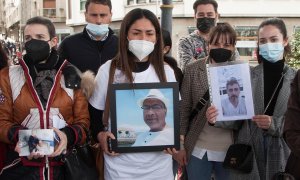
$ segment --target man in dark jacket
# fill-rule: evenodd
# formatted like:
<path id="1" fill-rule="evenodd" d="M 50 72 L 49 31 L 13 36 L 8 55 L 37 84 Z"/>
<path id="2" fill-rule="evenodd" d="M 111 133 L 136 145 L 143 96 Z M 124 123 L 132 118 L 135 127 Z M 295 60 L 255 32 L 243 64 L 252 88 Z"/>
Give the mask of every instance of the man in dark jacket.
<path id="1" fill-rule="evenodd" d="M 291 153 L 288 159 L 286 166 L 286 172 L 289 173 L 294 176 L 295 179 L 298 180 L 300 179 L 300 125 L 299 117 L 300 113 L 300 80 L 300 71 L 299 69 L 292 84 L 291 85 L 291 92 L 288 103 L 288 106 L 285 117 L 284 132 L 283 136 L 285 140 L 291 151 Z"/>
<path id="2" fill-rule="evenodd" d="M 72 35 L 63 40 L 59 48 L 59 53 L 61 57 L 66 59 L 74 65 L 76 66 L 83 72 L 87 70 L 91 70 L 96 74 L 100 66 L 108 60 L 112 59 L 116 55 L 117 51 L 117 37 L 113 33 L 113 32 L 108 26 L 111 21 L 112 14 L 111 12 L 112 6 L 110 0 L 87 0 L 85 6 L 86 10 L 85 17 L 87 24 L 83 31 L 83 32 Z"/>
<path id="3" fill-rule="evenodd" d="M 112 30 L 107 26 L 111 21 L 112 14 L 111 12 L 112 6 L 110 0 L 87 0 L 85 6 L 86 9 L 85 16 L 87 23 L 86 27 L 84 28 L 83 32 L 70 36 L 63 40 L 59 48 L 59 52 L 62 58 L 66 59 L 74 65 L 76 66 L 83 72 L 87 70 L 91 70 L 96 74 L 100 66 L 108 60 L 112 59 L 116 54 L 118 50 L 118 38 L 114 35 Z M 96 141 L 96 136 L 99 131 L 103 129 L 103 125 L 101 119 L 103 113 L 89 105 L 90 116 L 91 120 L 91 131 Z"/>

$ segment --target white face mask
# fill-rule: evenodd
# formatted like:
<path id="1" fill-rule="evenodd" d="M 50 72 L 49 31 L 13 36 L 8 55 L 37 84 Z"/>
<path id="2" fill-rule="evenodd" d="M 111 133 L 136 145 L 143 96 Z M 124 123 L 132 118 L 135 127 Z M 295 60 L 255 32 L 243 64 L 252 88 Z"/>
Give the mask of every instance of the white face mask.
<path id="1" fill-rule="evenodd" d="M 103 24 L 99 25 L 90 23 L 88 23 L 86 27 L 86 28 L 92 35 L 97 36 L 103 36 L 108 33 L 109 30 L 108 25 L 109 24 Z"/>
<path id="2" fill-rule="evenodd" d="M 156 45 L 152 42 L 144 40 L 129 40 L 129 51 L 130 51 L 141 61 L 146 57 L 154 50 L 154 45 Z"/>

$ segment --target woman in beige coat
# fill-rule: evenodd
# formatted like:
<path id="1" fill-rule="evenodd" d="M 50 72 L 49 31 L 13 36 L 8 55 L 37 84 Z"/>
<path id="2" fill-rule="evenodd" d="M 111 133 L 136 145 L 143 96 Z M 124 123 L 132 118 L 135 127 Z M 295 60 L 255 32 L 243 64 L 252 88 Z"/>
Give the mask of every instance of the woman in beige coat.
<path id="1" fill-rule="evenodd" d="M 206 101 L 203 107 L 191 121 L 190 116 L 200 99 L 205 95 L 208 88 L 208 82 L 206 68 L 206 64 L 209 63 L 215 64 L 233 60 L 235 50 L 236 38 L 236 33 L 232 27 L 227 23 L 223 23 L 218 25 L 212 30 L 209 45 L 209 57 L 193 62 L 186 67 L 182 84 L 181 94 L 182 100 L 180 112 L 181 116 L 181 125 L 180 130 L 182 147 L 180 151 L 176 154 L 174 156 L 181 166 L 186 165 L 188 178 L 189 180 L 200 179 L 207 180 L 211 179 L 212 171 L 214 171 L 217 180 L 221 179 L 224 180 L 228 179 L 228 171 L 223 168 L 222 165 L 227 149 L 233 142 L 231 131 L 217 128 L 208 125 L 206 120 L 205 113 L 209 103 Z"/>

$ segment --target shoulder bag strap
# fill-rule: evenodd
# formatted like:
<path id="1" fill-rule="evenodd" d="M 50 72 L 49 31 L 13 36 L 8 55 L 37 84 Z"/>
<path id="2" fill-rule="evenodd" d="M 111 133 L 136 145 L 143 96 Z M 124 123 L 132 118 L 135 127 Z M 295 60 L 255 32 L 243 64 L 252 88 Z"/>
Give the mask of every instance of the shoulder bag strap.
<path id="1" fill-rule="evenodd" d="M 189 117 L 189 123 L 191 122 L 198 113 L 205 105 L 208 102 L 209 98 L 209 91 L 207 90 L 205 94 L 203 96 L 198 102 L 195 107 L 192 111 Z"/>
<path id="2" fill-rule="evenodd" d="M 275 93 L 276 93 L 281 82 L 283 79 L 284 75 L 282 72 L 282 75 L 278 83 L 275 88 L 275 90 L 274 90 L 270 99 L 265 109 L 264 108 L 264 113 L 262 114 L 265 114 L 271 102 L 274 97 Z M 258 127 L 257 125 L 255 129 L 251 134 L 250 138 L 247 143 L 248 145 L 254 136 L 254 134 L 256 134 L 257 129 L 258 131 Z"/>

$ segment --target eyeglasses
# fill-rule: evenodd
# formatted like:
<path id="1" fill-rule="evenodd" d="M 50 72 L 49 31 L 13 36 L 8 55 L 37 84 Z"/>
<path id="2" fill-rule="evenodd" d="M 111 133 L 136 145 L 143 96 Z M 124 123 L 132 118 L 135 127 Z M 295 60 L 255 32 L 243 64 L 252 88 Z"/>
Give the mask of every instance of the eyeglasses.
<path id="1" fill-rule="evenodd" d="M 160 110 L 165 108 L 161 105 L 155 104 L 151 106 L 147 105 L 145 105 L 141 107 L 143 110 L 147 110 L 147 111 L 151 109 L 154 110 Z"/>

